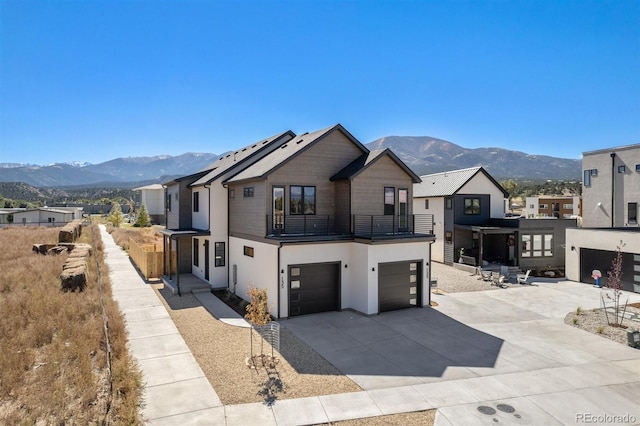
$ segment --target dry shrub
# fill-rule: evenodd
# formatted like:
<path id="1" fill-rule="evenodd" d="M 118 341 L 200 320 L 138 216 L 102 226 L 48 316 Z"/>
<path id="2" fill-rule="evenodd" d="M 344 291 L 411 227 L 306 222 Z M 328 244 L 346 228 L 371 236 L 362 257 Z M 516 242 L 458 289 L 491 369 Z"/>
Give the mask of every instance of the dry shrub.
<path id="1" fill-rule="evenodd" d="M 137 408 L 141 399 L 140 373 L 127 352 L 122 316 L 111 298 L 110 287 L 102 251 L 96 251 L 88 263 L 89 283 L 84 292 L 64 292 L 60 290 L 59 276 L 68 254 L 46 255 L 35 254 L 31 249 L 34 243 L 51 243 L 57 241 L 58 230 L 54 228 L 0 228 L 0 311 L 3 317 L 0 326 L 0 424 L 138 424 L 140 420 Z M 108 378 L 106 346 L 95 255 L 101 264 L 105 303 L 109 325 L 115 324 L 115 330 L 110 335 L 111 346 L 120 348 L 112 356 L 112 361 L 119 374 L 113 389 L 124 389 L 123 393 L 111 393 Z M 85 229 L 79 242 L 93 243 L 91 229 Z M 99 239 L 99 231 L 94 227 L 95 234 Z"/>
<path id="2" fill-rule="evenodd" d="M 122 228 L 108 227 L 108 230 L 114 239 L 116 244 L 126 250 L 129 248 L 129 242 L 132 238 L 138 245 L 155 244 L 162 243 L 162 236 L 155 227 L 147 228 L 132 228 L 134 227 Z"/>

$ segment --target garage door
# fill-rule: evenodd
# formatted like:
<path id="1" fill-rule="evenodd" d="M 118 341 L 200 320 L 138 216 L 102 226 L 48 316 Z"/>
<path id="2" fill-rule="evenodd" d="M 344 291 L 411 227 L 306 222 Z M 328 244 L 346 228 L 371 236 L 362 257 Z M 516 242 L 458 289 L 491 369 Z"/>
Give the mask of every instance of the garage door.
<path id="1" fill-rule="evenodd" d="M 612 262 L 615 258 L 617 253 L 613 251 L 600 250 L 596 249 L 580 248 L 580 281 L 586 283 L 594 283 L 592 276 L 592 272 L 595 268 L 600 271 L 602 275 L 601 284 L 606 285 L 608 281 L 608 272 L 612 267 Z M 620 282 L 624 290 L 640 293 L 640 255 L 622 252 L 622 273 Z"/>
<path id="2" fill-rule="evenodd" d="M 289 265 L 289 315 L 292 316 L 338 310 L 340 306 L 340 262 L 334 263 L 325 263 L 294 265 Z"/>
<path id="3" fill-rule="evenodd" d="M 378 282 L 379 312 L 382 312 L 418 306 L 421 298 L 421 269 L 422 261 L 408 261 L 404 262 L 382 263 L 378 267 Z"/>

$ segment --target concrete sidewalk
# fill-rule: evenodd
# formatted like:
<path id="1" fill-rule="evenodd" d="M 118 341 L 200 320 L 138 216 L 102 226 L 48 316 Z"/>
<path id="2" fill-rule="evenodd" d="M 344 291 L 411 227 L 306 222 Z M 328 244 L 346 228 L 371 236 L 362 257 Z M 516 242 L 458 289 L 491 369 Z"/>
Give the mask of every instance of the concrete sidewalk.
<path id="1" fill-rule="evenodd" d="M 145 386 L 143 416 L 150 424 L 160 425 L 225 424 L 224 408 L 219 398 L 196 361 L 157 295 L 138 273 L 124 250 L 118 246 L 102 224 L 100 230 L 111 281 L 113 296 L 125 318 L 130 350 L 142 370 Z"/>
<path id="2" fill-rule="evenodd" d="M 216 425 L 305 425 L 438 408 L 435 425 L 501 424 L 505 425 L 599 423 L 640 424 L 640 351 L 566 325 L 562 321 L 564 315 L 580 306 L 585 309 L 598 307 L 598 289 L 574 282 L 546 283 L 503 291 L 484 291 L 433 296 L 440 306 L 433 309 L 409 309 L 367 317 L 344 311 L 298 317 L 280 322 L 365 389 L 359 392 L 278 401 L 271 407 L 258 403 L 223 406 L 193 357 L 154 291 L 137 273 L 125 252 L 115 245 L 110 235 L 101 228 L 115 298 L 125 314 L 131 349 L 142 368 L 147 385 L 144 414 L 151 424 Z M 206 309 L 217 319 L 236 326 L 246 326 L 246 322 L 209 292 L 195 294 Z M 630 294 L 631 302 L 640 301 L 640 295 Z"/>

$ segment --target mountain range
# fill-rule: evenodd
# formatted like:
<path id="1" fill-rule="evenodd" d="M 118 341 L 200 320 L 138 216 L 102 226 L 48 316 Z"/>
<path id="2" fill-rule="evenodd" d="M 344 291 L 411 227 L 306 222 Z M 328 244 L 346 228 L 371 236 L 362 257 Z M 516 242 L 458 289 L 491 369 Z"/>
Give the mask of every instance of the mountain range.
<path id="1" fill-rule="evenodd" d="M 479 166 L 483 166 L 495 179 L 540 180 L 580 180 L 581 172 L 581 160 L 567 159 L 548 156 L 532 155 L 519 151 L 500 148 L 484 148 L 468 149 L 447 141 L 431 137 L 387 136 L 366 144 L 370 150 L 389 148 L 417 174 L 421 175 Z M 220 156 L 212 153 L 186 153 L 178 156 L 164 156 L 118 158 L 97 164 L 62 163 L 44 166 L 0 163 L 0 182 L 21 182 L 38 187 L 106 186 L 129 188 L 154 183 L 162 183 L 177 177 L 189 175 L 205 168 Z"/>

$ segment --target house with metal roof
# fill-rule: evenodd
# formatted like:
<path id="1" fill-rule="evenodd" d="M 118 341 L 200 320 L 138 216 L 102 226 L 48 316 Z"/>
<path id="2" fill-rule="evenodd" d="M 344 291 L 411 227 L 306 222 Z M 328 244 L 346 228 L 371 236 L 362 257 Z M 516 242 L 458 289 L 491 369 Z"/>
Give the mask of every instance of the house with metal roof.
<path id="1" fill-rule="evenodd" d="M 413 185 L 421 179 L 389 150 L 371 152 L 340 124 L 298 136 L 289 131 L 239 150 L 220 159 L 186 186 L 190 193 L 190 220 L 184 229 L 167 227 L 165 234 L 169 248 L 190 246 L 179 255 L 166 255 L 180 266 L 185 253 L 189 253 L 190 274 L 215 289 L 226 289 L 247 300 L 250 286 L 267 289 L 272 316 L 279 318 L 333 310 L 350 309 L 369 314 L 395 309 L 429 305 L 430 246 L 434 239 L 431 215 L 414 215 L 412 203 Z M 164 280 L 167 285 L 179 287 L 180 275 L 170 265 Z"/>
<path id="2" fill-rule="evenodd" d="M 509 266 L 524 269 L 564 268 L 564 253 L 565 229 L 577 225 L 576 219 L 559 219 L 553 218 L 541 219 L 505 218 L 507 193 L 502 186 L 481 166 L 421 176 L 422 182 L 414 185 L 414 212 L 433 214 L 434 220 L 434 233 L 436 237 L 432 252 L 432 260 L 448 264 L 459 263 L 488 268 L 502 266 Z"/>

